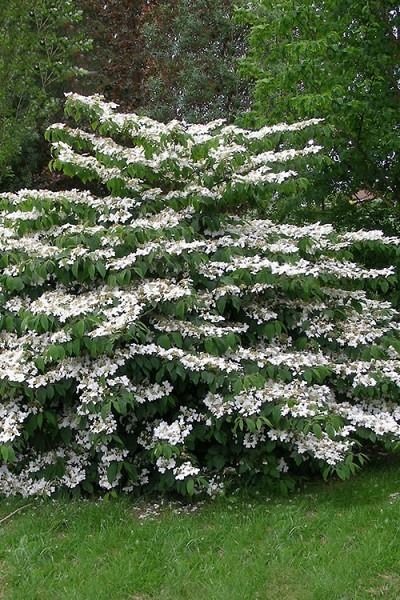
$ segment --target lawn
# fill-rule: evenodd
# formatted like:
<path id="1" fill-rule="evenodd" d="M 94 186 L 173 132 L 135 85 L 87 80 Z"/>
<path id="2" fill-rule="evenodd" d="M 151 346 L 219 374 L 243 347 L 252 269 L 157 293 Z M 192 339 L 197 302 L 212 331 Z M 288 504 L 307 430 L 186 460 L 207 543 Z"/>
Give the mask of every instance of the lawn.
<path id="1" fill-rule="evenodd" d="M 363 600 L 374 599 L 397 600 L 400 596 L 400 461 L 393 461 L 377 463 L 350 481 L 312 484 L 290 498 L 240 495 L 205 503 L 192 512 L 188 509 L 169 507 L 155 510 L 153 504 L 142 505 L 128 498 L 106 501 L 51 500 L 36 501 L 5 520 L 6 516 L 29 501 L 0 501 L 0 600 L 276 600 Z"/>

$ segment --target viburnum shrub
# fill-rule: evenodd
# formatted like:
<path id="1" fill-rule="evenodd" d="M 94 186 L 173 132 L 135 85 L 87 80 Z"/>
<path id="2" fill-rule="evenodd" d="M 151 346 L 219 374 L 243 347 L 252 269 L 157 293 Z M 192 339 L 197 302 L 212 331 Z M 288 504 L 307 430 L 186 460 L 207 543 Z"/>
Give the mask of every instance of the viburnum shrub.
<path id="1" fill-rule="evenodd" d="M 335 232 L 331 226 L 315 224 L 299 227 L 260 219 L 255 210 L 266 189 L 275 190 L 297 172 L 281 165 L 305 163 L 320 148 L 307 141 L 319 120 L 247 131 L 218 121 L 203 125 L 174 122 L 164 124 L 133 114 L 120 114 L 100 97 L 67 96 L 66 112 L 81 128 L 56 123 L 47 133 L 53 149 L 52 168 L 81 179 L 92 191 L 25 190 L 0 195 L 1 290 L 0 379 L 0 494 L 50 494 L 59 489 L 176 491 L 182 494 L 218 493 L 228 482 L 265 480 L 283 489 L 293 486 L 295 475 L 320 471 L 325 478 L 334 473 L 345 479 L 363 462 L 367 449 L 377 444 L 394 449 L 400 439 L 400 317 L 388 298 L 396 294 L 397 278 L 394 266 L 400 254 L 400 239 L 386 237 L 378 231 Z M 302 147 L 288 149 L 288 138 Z"/>

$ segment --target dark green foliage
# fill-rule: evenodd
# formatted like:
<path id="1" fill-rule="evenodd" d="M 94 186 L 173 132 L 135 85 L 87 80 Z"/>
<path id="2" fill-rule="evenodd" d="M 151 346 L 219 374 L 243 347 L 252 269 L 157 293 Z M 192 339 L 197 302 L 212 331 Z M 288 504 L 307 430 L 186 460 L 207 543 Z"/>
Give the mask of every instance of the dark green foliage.
<path id="1" fill-rule="evenodd" d="M 68 88 L 77 74 L 73 66 L 77 54 L 87 49 L 89 45 L 75 29 L 81 18 L 81 13 L 73 0 L 64 0 L 60 3 L 53 0 L 13 0 L 0 3 L 0 188 L 6 189 L 29 184 L 34 170 L 40 166 L 47 155 L 44 150 L 43 137 L 44 128 L 52 121 L 59 110 L 64 86 Z"/>
<path id="2" fill-rule="evenodd" d="M 146 112 L 158 119 L 165 121 L 175 118 L 185 119 L 190 122 L 206 121 L 222 117 L 232 120 L 240 110 L 246 107 L 247 100 L 246 87 L 241 83 L 235 70 L 237 58 L 243 54 L 245 49 L 244 30 L 232 22 L 233 0 L 224 0 L 218 3 L 211 0 L 162 0 L 149 6 L 144 16 L 142 31 L 144 43 L 143 101 Z"/>
<path id="3" fill-rule="evenodd" d="M 325 212 L 332 207 L 332 212 L 325 218 L 337 220 L 344 217 L 352 223 L 353 207 L 347 203 L 351 195 L 361 189 L 369 190 L 376 198 L 384 198 L 384 203 L 367 210 L 374 214 L 371 225 L 376 226 L 382 220 L 377 215 L 387 202 L 390 220 L 397 217 L 391 206 L 398 200 L 400 188 L 399 137 L 399 78 L 400 48 L 398 34 L 399 8 L 396 2 L 389 0 L 360 1 L 328 0 L 321 2 L 310 0 L 294 3 L 289 0 L 258 0 L 239 12 L 239 22 L 250 24 L 251 29 L 249 53 L 242 65 L 244 74 L 254 80 L 254 101 L 251 113 L 246 118 L 247 124 L 261 125 L 267 122 L 291 121 L 311 117 L 325 117 L 327 125 L 323 142 L 332 161 L 311 178 L 314 184 L 308 188 L 307 198 Z M 305 215 L 304 208 L 300 208 L 300 217 Z M 320 218 L 321 214 L 311 214 L 315 218 Z M 361 220 L 357 217 L 355 224 L 359 225 Z"/>

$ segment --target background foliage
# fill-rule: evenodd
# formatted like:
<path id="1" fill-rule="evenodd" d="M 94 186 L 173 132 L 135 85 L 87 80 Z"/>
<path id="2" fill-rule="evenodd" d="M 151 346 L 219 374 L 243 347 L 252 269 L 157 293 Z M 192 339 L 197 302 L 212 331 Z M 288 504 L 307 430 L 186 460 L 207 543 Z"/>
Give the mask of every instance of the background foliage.
<path id="1" fill-rule="evenodd" d="M 224 0 L 217 2 L 210 0 L 199 0 L 194 3 L 189 0 L 163 0 L 153 3 L 144 16 L 142 32 L 144 43 L 143 99 L 145 110 L 155 118 L 165 121 L 178 118 L 194 122 L 208 121 L 217 118 L 224 117 L 233 120 L 238 113 L 247 106 L 246 87 L 235 71 L 237 58 L 243 54 L 245 49 L 245 30 L 232 21 L 233 0 Z"/>
<path id="2" fill-rule="evenodd" d="M 102 93 L 110 100 L 118 103 L 126 110 L 136 110 L 142 103 L 142 84 L 143 44 L 141 38 L 141 19 L 150 9 L 150 5 L 144 0 L 109 0 L 105 2 L 101 0 L 83 0 L 79 3 L 83 11 L 83 26 L 86 31 L 86 35 L 93 40 L 93 52 L 83 55 L 81 62 L 89 72 L 89 76 L 84 81 L 80 81 L 75 89 L 87 93 Z"/>
<path id="3" fill-rule="evenodd" d="M 78 54 L 86 51 L 91 46 L 84 33 L 78 33 L 77 26 L 81 22 L 82 14 L 73 0 L 67 0 L 61 3 L 50 0 L 18 0 L 18 2 L 6 2 L 0 4 L 0 188 L 6 189 L 30 184 L 32 177 L 32 173 L 40 167 L 47 158 L 46 147 L 43 142 L 43 130 L 53 119 L 60 110 L 63 90 L 69 87 L 77 74 L 77 70 L 74 66 Z"/>
<path id="4" fill-rule="evenodd" d="M 242 73 L 254 81 L 254 103 L 246 120 L 247 124 L 262 125 L 266 122 L 292 121 L 313 116 L 326 117 L 327 126 L 324 144 L 332 160 L 322 170 L 319 165 L 312 185 L 308 190 L 308 198 L 321 209 L 317 218 L 353 221 L 354 208 L 345 201 L 360 189 L 366 189 L 382 201 L 369 206 L 367 211 L 356 209 L 355 222 L 369 225 L 382 224 L 382 213 L 393 213 L 393 204 L 398 198 L 400 189 L 399 136 L 399 68 L 400 50 L 398 32 L 399 15 L 398 2 L 377 0 L 371 2 L 332 0 L 317 2 L 310 0 L 295 4 L 291 1 L 255 0 L 238 12 L 239 21 L 251 26 L 250 49 L 242 65 Z M 384 222 L 388 229 L 394 224 L 389 216 Z M 332 198 L 336 198 L 332 211 L 326 212 Z"/>

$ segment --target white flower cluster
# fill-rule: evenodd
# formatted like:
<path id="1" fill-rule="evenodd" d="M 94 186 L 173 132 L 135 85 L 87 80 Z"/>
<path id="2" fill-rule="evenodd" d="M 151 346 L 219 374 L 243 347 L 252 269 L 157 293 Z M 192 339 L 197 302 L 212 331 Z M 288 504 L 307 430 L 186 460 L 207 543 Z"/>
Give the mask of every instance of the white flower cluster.
<path id="1" fill-rule="evenodd" d="M 313 262 L 303 259 L 299 259 L 296 263 L 280 262 L 257 255 L 253 256 L 239 257 L 235 257 L 229 262 L 211 261 L 200 268 L 200 272 L 205 276 L 212 280 L 219 278 L 226 273 L 234 272 L 240 270 L 245 270 L 252 274 L 256 274 L 262 271 L 267 271 L 274 275 L 290 277 L 306 276 L 316 278 L 325 275 L 332 275 L 333 277 L 354 279 L 385 278 L 395 273 L 394 267 L 389 267 L 381 269 L 369 269 L 363 268 L 354 263 L 346 261 L 339 261 L 327 258 L 318 262 Z"/>
<path id="2" fill-rule="evenodd" d="M 351 440 L 347 440 L 343 441 L 333 440 L 325 433 L 320 437 L 318 437 L 312 433 L 308 433 L 306 434 L 298 434 L 293 442 L 296 452 L 301 455 L 308 454 L 318 460 L 322 461 L 331 466 L 334 466 L 341 463 L 345 457 L 347 453 L 351 450 L 353 443 Z"/>
<path id="3" fill-rule="evenodd" d="M 327 386 L 308 385 L 305 381 L 295 380 L 289 384 L 285 384 L 273 381 L 269 381 L 263 388 L 247 390 L 230 398 L 225 398 L 220 394 L 208 393 L 204 400 L 204 404 L 215 418 L 221 418 L 227 415 L 236 414 L 246 417 L 253 416 L 259 416 L 265 403 L 270 403 L 279 406 L 281 416 L 290 415 L 294 417 L 307 417 L 325 413 L 330 408 L 334 395 L 331 389 Z"/>
<path id="4" fill-rule="evenodd" d="M 11 401 L 4 401 L 0 406 L 0 444 L 6 444 L 11 442 L 20 435 L 20 432 L 23 424 L 27 417 L 38 410 L 33 407 L 24 406 L 22 397 Z"/>
<path id="5" fill-rule="evenodd" d="M 89 114 L 96 115 L 101 123 L 106 124 L 114 134 L 122 133 L 129 134 L 134 140 L 143 139 L 159 144 L 160 140 L 178 132 L 184 134 L 196 144 L 201 144 L 213 138 L 227 140 L 236 138 L 248 140 L 260 140 L 275 133 L 294 132 L 320 123 L 323 119 L 311 119 L 289 125 L 285 123 L 264 127 L 256 131 L 247 130 L 231 125 L 225 125 L 224 119 L 220 119 L 204 124 L 191 124 L 174 120 L 166 124 L 161 123 L 150 118 L 136 115 L 116 112 L 117 104 L 104 101 L 104 97 L 97 95 L 89 97 L 73 93 L 67 93 L 67 110 L 74 111 L 81 109 L 87 110 Z"/>

